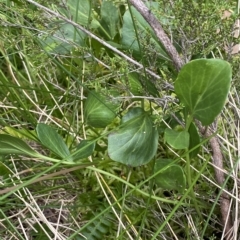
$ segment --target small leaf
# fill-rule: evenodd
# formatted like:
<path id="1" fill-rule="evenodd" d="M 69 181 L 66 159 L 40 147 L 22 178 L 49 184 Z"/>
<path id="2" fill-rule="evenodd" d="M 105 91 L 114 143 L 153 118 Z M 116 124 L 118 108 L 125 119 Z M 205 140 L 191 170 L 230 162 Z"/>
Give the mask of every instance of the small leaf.
<path id="1" fill-rule="evenodd" d="M 155 178 L 155 183 L 160 187 L 166 190 L 176 190 L 180 192 L 181 193 L 183 193 L 186 187 L 186 180 L 185 175 L 183 170 L 179 165 L 175 164 L 171 164 L 173 160 L 169 159 L 158 159 L 155 164 L 154 171 L 155 173 L 163 169 Z"/>
<path id="2" fill-rule="evenodd" d="M 217 116 L 221 111 L 225 103 L 230 87 L 231 78 L 232 76 L 231 67 L 229 63 L 223 60 L 217 59 L 198 59 L 190 62 L 183 66 L 179 73 L 176 81 L 175 82 L 175 91 L 180 100 L 186 107 L 190 115 L 194 118 L 198 119 L 204 126 L 211 124 Z"/>
<path id="3" fill-rule="evenodd" d="M 72 160 L 69 156 L 71 155 L 67 146 L 60 135 L 51 127 L 45 124 L 41 123 L 39 123 L 36 129 L 38 137 L 42 144 L 58 156 L 64 159 L 67 158 L 69 159 L 67 160 Z"/>
<path id="4" fill-rule="evenodd" d="M 146 93 L 147 91 L 148 95 L 150 95 L 157 98 L 158 96 L 159 98 L 159 92 L 156 87 L 156 85 L 149 80 L 145 80 L 145 83 L 144 81 L 143 85 Z"/>
<path id="5" fill-rule="evenodd" d="M 35 157 L 40 155 L 31 148 L 23 141 L 22 140 L 12 136 L 3 134 L 0 134 L 0 154 L 21 154 L 26 155 L 33 156 Z"/>
<path id="6" fill-rule="evenodd" d="M 108 138 L 108 153 L 111 159 L 134 167 L 143 165 L 149 162 L 153 158 L 156 153 L 158 145 L 158 134 L 157 130 L 154 126 L 152 119 L 148 115 L 147 113 L 142 110 L 143 114 L 140 114 L 139 108 L 132 108 L 127 114 L 131 117 L 125 117 L 125 119 L 130 119 L 122 124 L 119 129 L 115 132 L 111 133 Z"/>
<path id="7" fill-rule="evenodd" d="M 193 123 L 191 123 L 188 131 L 190 136 L 189 150 L 190 150 L 200 144 L 200 139 L 199 134 L 196 127 Z M 190 154 L 190 158 L 192 158 L 196 156 L 197 156 L 198 153 L 200 149 L 200 146 L 198 146 L 198 147 L 189 153 Z"/>
<path id="8" fill-rule="evenodd" d="M 180 131 L 180 132 L 170 129 L 166 129 L 165 132 L 164 136 L 164 140 L 173 148 L 178 149 L 187 149 L 189 145 L 189 133 L 185 131 Z"/>
<path id="9" fill-rule="evenodd" d="M 159 97 L 159 93 L 155 85 L 148 79 L 142 76 L 138 73 L 137 72 L 133 72 L 128 74 L 128 81 L 129 89 L 132 94 L 136 96 L 142 96 L 147 94 L 155 97 Z M 134 99 L 137 100 L 139 99 Z"/>
<path id="10" fill-rule="evenodd" d="M 117 103 L 112 101 L 106 97 L 101 95 L 95 91 L 91 91 L 93 92 L 90 92 L 87 99 L 85 103 L 84 114 L 85 120 L 87 124 L 93 127 L 99 128 L 103 128 L 110 124 L 116 116 L 117 108 L 118 110 L 119 104 Z"/>
<path id="11" fill-rule="evenodd" d="M 95 146 L 95 142 L 87 140 L 82 140 L 78 146 L 77 145 L 77 149 L 72 155 L 74 162 L 75 160 L 79 160 L 85 158 L 86 158 L 92 154 L 94 150 Z"/>
<path id="12" fill-rule="evenodd" d="M 144 91 L 143 90 L 142 84 L 140 83 L 139 78 L 140 77 L 138 73 L 134 72 L 130 73 L 129 72 L 128 77 L 129 89 L 132 94 L 136 96 L 142 96 Z"/>

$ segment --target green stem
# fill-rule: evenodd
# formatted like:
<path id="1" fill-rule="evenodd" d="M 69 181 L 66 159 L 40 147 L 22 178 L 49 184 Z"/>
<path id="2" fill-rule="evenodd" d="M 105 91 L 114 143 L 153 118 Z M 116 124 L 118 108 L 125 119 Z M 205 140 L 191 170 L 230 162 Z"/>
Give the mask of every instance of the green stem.
<path id="1" fill-rule="evenodd" d="M 187 177 L 188 187 L 190 187 L 192 183 L 191 171 L 191 167 L 189 154 L 187 154 L 186 157 L 186 169 Z M 202 221 L 203 221 L 202 215 L 197 202 L 195 192 L 194 194 L 193 186 L 190 190 L 190 196 L 193 202 L 195 208 L 197 212 L 197 213 Z"/>
<path id="2" fill-rule="evenodd" d="M 191 164 L 190 159 L 191 161 L 190 156 L 188 152 L 186 155 L 186 169 L 187 179 L 188 187 L 190 187 L 192 183 Z M 193 202 L 195 208 L 197 212 L 197 213 L 202 221 L 203 221 L 202 215 L 199 207 L 197 202 L 196 195 L 195 195 L 193 187 L 190 190 L 190 196 Z M 191 124 L 193 120 L 193 118 L 190 114 L 187 118 L 185 131 L 188 131 Z M 187 151 L 189 150 L 188 148 Z"/>
<path id="3" fill-rule="evenodd" d="M 172 210 L 166 218 L 161 224 L 159 228 L 152 237 L 151 240 L 155 240 L 163 230 L 164 228 L 169 222 L 173 217 L 176 212 L 184 201 L 189 195 L 190 194 L 190 190 L 193 189 L 194 186 L 201 175 L 205 169 L 208 164 L 208 161 L 205 161 L 201 169 L 197 174 L 197 175 L 193 180 L 193 181 L 189 187 L 179 201 Z"/>
<path id="4" fill-rule="evenodd" d="M 144 99 L 141 99 L 141 106 L 144 111 Z"/>
<path id="5" fill-rule="evenodd" d="M 188 131 L 191 124 L 193 120 L 193 117 L 190 115 L 187 117 L 185 130 Z"/>

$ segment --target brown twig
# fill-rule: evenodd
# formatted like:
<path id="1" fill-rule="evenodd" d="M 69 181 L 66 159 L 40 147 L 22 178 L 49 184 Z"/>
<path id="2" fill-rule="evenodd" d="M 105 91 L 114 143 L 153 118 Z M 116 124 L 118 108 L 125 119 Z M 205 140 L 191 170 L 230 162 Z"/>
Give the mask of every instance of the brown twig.
<path id="1" fill-rule="evenodd" d="M 219 186 L 223 186 L 225 182 L 225 178 L 223 168 L 224 170 L 223 161 L 223 157 L 218 140 L 217 136 L 210 138 L 209 142 L 213 153 L 212 152 L 212 157 L 214 166 L 216 166 L 214 169 L 215 173 L 215 177 L 217 182 Z M 226 232 L 225 236 L 226 240 L 231 239 L 232 231 L 231 231 L 233 226 L 231 218 L 229 217 L 230 201 L 230 196 L 227 194 L 227 187 L 224 188 L 226 191 L 222 191 L 220 199 L 220 207 L 222 218 L 223 225 L 225 225 L 225 232 Z M 207 137 L 206 138 L 210 137 L 213 133 L 209 128 L 205 129 L 200 126 L 199 127 L 199 128 L 203 136 Z"/>
<path id="2" fill-rule="evenodd" d="M 184 63 L 180 56 L 179 55 L 176 49 L 173 45 L 171 41 L 163 29 L 161 25 L 157 19 L 146 6 L 141 0 L 129 0 L 130 3 L 139 11 L 146 21 L 147 21 L 154 31 L 156 35 L 164 47 L 167 52 L 169 56 L 172 60 L 174 65 L 178 72 L 180 70 Z"/>
<path id="3" fill-rule="evenodd" d="M 175 67 L 179 72 L 184 63 L 169 38 L 164 31 L 161 25 L 154 15 L 151 12 L 141 0 L 128 0 L 142 15 L 152 28 L 156 34 L 159 40 L 163 45 L 174 63 Z M 218 184 L 222 187 L 225 181 L 224 172 L 218 169 L 219 168 L 223 170 L 223 157 L 218 140 L 219 139 L 215 136 L 210 139 L 210 145 L 213 153 L 212 157 L 213 163 L 217 168 L 214 168 L 216 180 Z M 230 233 L 233 225 L 229 216 L 228 218 L 228 213 L 230 206 L 230 200 L 228 195 L 226 192 L 222 192 L 220 200 L 220 207 L 222 218 L 223 224 L 225 227 L 226 233 Z M 210 130 L 207 130 L 205 135 L 208 137 L 212 134 Z M 230 239 L 227 236 L 226 239 Z"/>
<path id="4" fill-rule="evenodd" d="M 86 34 L 91 38 L 96 40 L 96 41 L 100 43 L 104 46 L 111 50 L 120 56 L 141 69 L 145 68 L 144 67 L 144 66 L 119 50 L 97 36 L 95 35 L 90 31 L 89 31 L 77 23 L 48 8 L 40 4 L 35 1 L 31 0 L 26 0 L 27 2 L 32 4 L 37 7 L 53 16 L 63 20 L 68 23 L 80 30 Z M 157 79 L 161 79 L 159 75 L 158 75 L 149 69 L 147 68 L 144 70 L 153 77 Z"/>

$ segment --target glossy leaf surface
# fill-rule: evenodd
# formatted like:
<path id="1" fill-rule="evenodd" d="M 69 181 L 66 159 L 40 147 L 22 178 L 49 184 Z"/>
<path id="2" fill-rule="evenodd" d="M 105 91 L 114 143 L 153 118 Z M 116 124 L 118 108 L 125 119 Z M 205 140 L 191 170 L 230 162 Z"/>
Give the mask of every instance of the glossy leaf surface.
<path id="1" fill-rule="evenodd" d="M 177 149 L 187 149 L 189 146 L 189 133 L 185 131 L 177 131 L 170 129 L 166 129 L 164 135 L 164 139 L 172 148 Z"/>
<path id="2" fill-rule="evenodd" d="M 120 127 L 117 131 L 110 134 L 108 138 L 108 153 L 111 159 L 134 167 L 143 165 L 147 163 L 152 160 L 157 151 L 158 143 L 158 132 L 154 125 L 152 120 L 147 113 L 142 110 L 138 110 L 141 108 L 133 108 L 126 114 L 124 123 Z"/>
<path id="3" fill-rule="evenodd" d="M 194 118 L 198 119 L 204 125 L 208 125 L 212 123 L 217 116 L 221 111 L 223 107 L 227 97 L 230 88 L 231 76 L 232 76 L 230 64 L 224 60 L 216 59 L 198 59 L 190 62 L 183 66 L 183 67 L 180 71 L 176 81 L 175 82 L 175 91 L 177 95 L 181 101 L 186 107 L 190 115 Z"/>
<path id="4" fill-rule="evenodd" d="M 85 120 L 87 124 L 93 127 L 102 128 L 106 127 L 107 125 L 111 123 L 116 116 L 116 114 L 119 104 L 116 102 L 111 101 L 110 98 L 108 98 L 94 91 L 90 92 L 87 99 L 85 103 L 84 114 Z"/>
<path id="5" fill-rule="evenodd" d="M 175 164 L 171 164 L 172 160 L 168 159 L 158 159 L 155 164 L 154 171 L 155 173 L 161 170 L 162 168 L 162 170 L 155 178 L 155 183 L 160 187 L 166 190 L 178 190 L 182 194 L 186 187 L 186 179 L 183 170 L 179 165 Z"/>

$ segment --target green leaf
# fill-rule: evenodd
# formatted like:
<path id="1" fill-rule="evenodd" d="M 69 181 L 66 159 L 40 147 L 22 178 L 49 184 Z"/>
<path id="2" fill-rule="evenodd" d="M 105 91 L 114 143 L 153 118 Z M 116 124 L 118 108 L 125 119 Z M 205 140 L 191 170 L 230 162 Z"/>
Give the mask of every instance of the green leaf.
<path id="1" fill-rule="evenodd" d="M 38 137 L 41 143 L 50 150 L 58 156 L 64 159 L 66 158 L 70 161 L 72 161 L 72 159 L 71 159 L 69 150 L 62 137 L 51 127 L 45 124 L 41 123 L 39 123 L 36 129 Z"/>
<path id="2" fill-rule="evenodd" d="M 160 46 L 155 34 L 150 26 L 138 11 L 133 7 L 131 7 L 132 13 L 133 13 L 133 17 L 136 21 L 135 22 L 138 31 L 139 37 L 142 40 L 149 38 L 152 45 L 156 50 L 161 58 L 165 60 L 170 60 L 168 56 L 161 46 Z M 124 48 L 128 49 L 133 50 L 133 53 L 138 57 L 142 57 L 142 54 L 141 54 L 139 45 L 137 41 L 136 35 L 131 15 L 129 10 L 127 10 L 124 15 L 123 18 L 122 37 L 121 42 L 124 47 Z"/>
<path id="3" fill-rule="evenodd" d="M 80 23 L 79 24 L 84 26 L 88 26 L 89 20 L 89 14 L 91 10 L 90 8 L 90 4 L 88 0 L 68 0 L 67 3 L 67 5 L 69 10 L 67 13 L 69 18 L 69 11 L 72 17 L 73 16 L 74 16 L 73 19 L 76 23 Z M 61 11 L 64 12 L 64 10 Z"/>
<path id="4" fill-rule="evenodd" d="M 88 96 L 86 102 L 85 101 L 84 114 L 85 120 L 87 124 L 93 127 L 99 128 L 103 128 L 110 124 L 116 116 L 117 111 L 119 106 L 119 103 L 113 101 L 105 96 L 101 95 L 95 91 L 91 91 Z"/>
<path id="5" fill-rule="evenodd" d="M 48 52 L 59 54 L 66 54 L 70 52 L 73 48 L 74 46 L 73 42 L 74 43 L 78 44 L 80 46 L 85 46 L 85 36 L 87 35 L 80 30 L 76 28 L 72 25 L 68 23 L 61 22 L 57 24 L 61 25 L 59 29 L 51 36 L 46 37 L 42 36 L 41 35 L 39 39 L 45 50 Z"/>
<path id="6" fill-rule="evenodd" d="M 159 92 L 156 87 L 156 85 L 152 82 L 149 80 L 147 78 L 143 84 L 143 88 L 144 86 L 145 92 L 148 94 L 146 95 L 150 95 L 157 98 L 157 97 L 161 96 L 159 94 Z"/>
<path id="7" fill-rule="evenodd" d="M 71 24 L 61 21 L 53 21 L 49 24 L 48 29 L 58 29 L 53 36 L 46 37 L 40 37 L 40 41 L 44 48 L 48 52 L 59 54 L 66 54 L 73 50 L 77 43 L 81 47 L 86 47 L 85 40 L 86 34 L 82 31 Z M 87 27 L 90 23 L 89 19 L 91 16 L 91 10 L 89 0 L 69 0 L 65 2 L 67 6 L 59 7 L 58 9 L 60 13 L 70 19 L 71 18 L 75 22 L 82 26 Z"/>
<path id="8" fill-rule="evenodd" d="M 14 3 L 20 7 L 24 6 L 24 3 L 19 0 L 12 0 Z M 29 9 L 33 10 L 33 7 L 35 6 L 32 5 L 27 6 L 29 7 Z M 1 2 L 3 2 L 2 0 Z"/>
<path id="9" fill-rule="evenodd" d="M 117 33 L 117 27 L 119 19 L 118 9 L 117 8 L 112 1 L 103 1 L 101 7 L 101 19 L 100 23 L 101 23 L 102 32 L 112 41 Z"/>
<path id="10" fill-rule="evenodd" d="M 155 182 L 159 187 L 164 189 L 167 190 L 177 190 L 181 193 L 183 193 L 186 187 L 186 180 L 185 175 L 183 170 L 179 165 L 175 164 L 171 164 L 173 160 L 169 159 L 157 159 L 154 167 L 154 171 L 155 173 L 161 171 L 159 170 L 163 170 L 155 177 Z"/>
<path id="11" fill-rule="evenodd" d="M 39 154 L 31 148 L 23 141 L 20 139 L 9 135 L 1 134 L 0 135 L 0 154 L 20 154 L 32 156 L 36 157 L 40 155 Z"/>
<path id="12" fill-rule="evenodd" d="M 155 97 L 159 97 L 159 93 L 155 85 L 148 79 L 142 76 L 138 73 L 137 72 L 133 72 L 128 74 L 128 79 L 129 89 L 132 94 L 136 96 L 141 96 L 146 95 L 146 93 Z M 134 99 L 137 100 L 139 99 Z"/>
<path id="13" fill-rule="evenodd" d="M 200 137 L 198 131 L 196 127 L 193 123 L 191 123 L 188 131 L 190 136 L 189 150 L 190 150 L 200 144 Z M 190 158 L 192 158 L 196 156 L 197 156 L 198 153 L 200 149 L 200 146 L 197 147 L 197 148 L 190 152 Z"/>
<path id="14" fill-rule="evenodd" d="M 136 96 L 142 96 L 144 91 L 141 83 L 139 80 L 139 76 L 140 77 L 138 73 L 137 72 L 133 72 L 128 74 L 128 79 L 129 89 L 132 94 Z"/>
<path id="15" fill-rule="evenodd" d="M 38 222 L 34 224 L 32 229 L 30 231 L 31 237 L 35 240 L 49 240 L 49 236 L 50 236 L 52 240 L 54 238 L 53 234 L 49 228 L 50 227 L 46 225 L 48 224 L 42 223 L 38 223 Z M 51 213 L 49 217 L 53 216 L 52 215 Z M 50 218 L 49 220 L 51 221 Z"/>
<path id="16" fill-rule="evenodd" d="M 7 133 L 14 137 L 15 137 L 25 140 L 30 140 L 37 141 L 38 139 L 36 135 L 36 132 L 34 130 L 30 130 L 22 128 L 23 129 L 19 129 L 12 127 L 5 127 L 4 129 L 6 132 Z"/>
<path id="17" fill-rule="evenodd" d="M 156 153 L 158 145 L 158 133 L 154 125 L 152 120 L 147 113 L 142 110 L 141 115 L 139 109 L 132 108 L 127 114 L 131 117 L 124 117 L 129 121 L 124 122 L 117 131 L 110 134 L 108 138 L 108 153 L 111 159 L 118 162 L 124 163 L 124 164 L 136 167 L 148 163 L 153 158 Z"/>
<path id="18" fill-rule="evenodd" d="M 183 66 L 183 67 L 180 71 L 175 84 L 175 91 L 180 100 L 186 107 L 190 115 L 195 118 L 199 120 L 204 126 L 211 124 L 222 109 L 226 100 L 230 88 L 231 76 L 232 78 L 231 68 L 229 63 L 223 60 L 217 59 L 198 59 L 190 62 Z"/>
<path id="19" fill-rule="evenodd" d="M 188 149 L 189 143 L 189 133 L 185 131 L 180 131 L 180 132 L 170 129 L 166 129 L 165 132 L 164 136 L 164 140 L 173 148 L 178 149 Z"/>
<path id="20" fill-rule="evenodd" d="M 11 173 L 11 172 L 7 166 L 3 163 L 0 161 L 0 176 L 4 176 L 8 177 Z"/>
<path id="21" fill-rule="evenodd" d="M 140 117 L 145 113 L 143 109 L 139 107 L 134 107 L 136 108 L 132 108 L 126 113 L 128 114 L 126 114 L 122 117 L 121 124 L 128 122 L 128 121 L 137 117 Z"/>
<path id="22" fill-rule="evenodd" d="M 85 158 L 86 158 L 92 154 L 94 150 L 95 146 L 95 142 L 87 140 L 82 140 L 78 146 L 77 145 L 77 149 L 72 155 L 74 162 L 75 160 L 79 160 Z"/>

